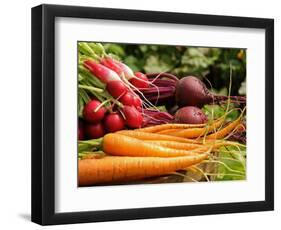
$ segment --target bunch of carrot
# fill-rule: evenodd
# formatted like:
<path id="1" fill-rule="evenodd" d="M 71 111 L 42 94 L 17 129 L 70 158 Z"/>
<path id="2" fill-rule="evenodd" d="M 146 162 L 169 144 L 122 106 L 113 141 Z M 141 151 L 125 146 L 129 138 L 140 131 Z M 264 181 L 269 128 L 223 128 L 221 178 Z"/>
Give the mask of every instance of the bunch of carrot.
<path id="1" fill-rule="evenodd" d="M 236 120 L 224 126 L 224 117 L 218 119 L 209 124 L 169 124 L 157 125 L 146 128 L 142 128 L 133 130 L 123 130 L 118 132 L 105 135 L 100 143 L 99 149 L 103 151 L 104 155 L 91 153 L 83 157 L 78 163 L 79 175 L 79 186 L 113 183 L 120 183 L 158 176 L 166 175 L 198 164 L 205 160 L 222 146 L 235 145 L 235 143 L 224 139 L 234 131 L 240 124 L 241 116 Z"/>

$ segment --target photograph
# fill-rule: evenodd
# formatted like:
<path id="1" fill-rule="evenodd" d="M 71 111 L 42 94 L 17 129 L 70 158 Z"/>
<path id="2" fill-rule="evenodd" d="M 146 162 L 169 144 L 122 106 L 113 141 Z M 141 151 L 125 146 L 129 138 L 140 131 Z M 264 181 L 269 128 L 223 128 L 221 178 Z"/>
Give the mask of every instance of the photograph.
<path id="1" fill-rule="evenodd" d="M 32 43 L 31 88 L 32 115 L 31 194 L 31 221 L 42 225 L 66 224 L 191 216 L 243 213 L 274 210 L 274 18 L 267 18 L 178 12 L 116 8 L 43 4 L 32 8 L 31 39 Z"/>
<path id="2" fill-rule="evenodd" d="M 242 47 L 198 47 L 185 45 L 157 44 L 139 44 L 96 41 L 77 41 L 77 141 L 78 187 L 93 186 L 180 183 L 203 182 L 208 183 L 230 181 L 247 180 L 247 147 L 246 136 L 247 130 L 246 91 L 246 71 L 247 49 Z"/>

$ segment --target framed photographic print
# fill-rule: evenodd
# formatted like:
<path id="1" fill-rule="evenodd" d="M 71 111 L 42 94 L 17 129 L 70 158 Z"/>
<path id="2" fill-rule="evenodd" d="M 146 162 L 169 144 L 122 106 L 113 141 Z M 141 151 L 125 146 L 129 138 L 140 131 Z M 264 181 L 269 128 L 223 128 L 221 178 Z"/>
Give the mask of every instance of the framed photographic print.
<path id="1" fill-rule="evenodd" d="M 32 9 L 32 221 L 43 225 L 153 218 L 244 212 L 273 210 L 274 204 L 274 155 L 274 20 L 268 19 L 116 9 L 50 5 L 40 5 Z"/>

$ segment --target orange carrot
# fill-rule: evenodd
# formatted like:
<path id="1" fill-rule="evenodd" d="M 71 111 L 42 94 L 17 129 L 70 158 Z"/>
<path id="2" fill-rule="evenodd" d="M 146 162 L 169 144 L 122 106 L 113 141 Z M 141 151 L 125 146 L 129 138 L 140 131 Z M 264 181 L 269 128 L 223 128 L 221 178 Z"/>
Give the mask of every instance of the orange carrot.
<path id="1" fill-rule="evenodd" d="M 214 141 L 210 139 L 211 140 L 205 140 L 205 143 L 198 144 L 190 143 L 183 143 L 172 141 L 154 141 L 156 140 L 148 141 L 144 141 L 150 143 L 151 143 L 162 146 L 168 148 L 182 150 L 190 151 L 196 153 L 202 153 L 206 152 L 211 149 L 211 150 L 215 150 L 223 146 L 237 146 L 237 144 L 235 143 L 230 142 L 226 141 Z"/>
<path id="2" fill-rule="evenodd" d="M 224 120 L 225 119 L 221 118 L 219 119 L 213 123 L 204 127 L 200 128 L 194 128 L 186 129 L 171 133 L 169 133 L 169 135 L 174 136 L 188 138 L 197 138 L 201 136 L 204 136 L 204 134 L 215 131 L 223 124 Z"/>
<path id="3" fill-rule="evenodd" d="M 164 129 L 166 130 L 162 130 L 158 132 L 155 133 L 162 134 L 168 134 L 178 131 L 183 130 L 181 129 Z"/>
<path id="4" fill-rule="evenodd" d="M 133 137 L 142 140 L 160 140 L 173 141 L 185 143 L 201 143 L 201 141 L 197 141 L 195 140 L 178 137 L 162 134 L 152 133 L 142 132 L 134 130 L 122 130 L 115 133 L 121 134 L 127 136 Z"/>
<path id="5" fill-rule="evenodd" d="M 187 138 L 196 138 L 204 135 L 205 132 L 208 132 L 208 129 L 206 128 L 193 128 L 191 129 L 187 129 L 183 130 L 170 133 L 167 135 L 173 136 Z"/>
<path id="6" fill-rule="evenodd" d="M 99 159 L 91 159 L 79 160 L 78 164 L 79 186 L 83 186 L 90 185 L 134 181 L 146 178 L 155 176 L 159 176 L 171 173 L 181 169 L 184 169 L 192 165 L 198 164 L 202 161 L 207 158 L 208 154 L 200 154 L 193 156 L 178 157 L 172 158 L 146 157 L 125 157 L 107 156 L 103 158 Z"/>
<path id="7" fill-rule="evenodd" d="M 199 127 L 203 127 L 207 124 L 178 124 L 170 123 L 168 124 L 164 124 L 152 126 L 144 128 L 137 129 L 137 131 L 153 133 L 168 129 L 185 129 Z"/>
<path id="8" fill-rule="evenodd" d="M 107 154 L 117 156 L 131 156 L 135 157 L 138 156 L 143 157 L 147 156 L 152 157 L 171 157 L 186 156 L 198 154 L 194 151 L 188 151 L 180 149 L 167 148 L 157 144 L 145 142 L 138 139 L 114 133 L 110 133 L 105 135 L 103 139 L 103 151 Z"/>
<path id="9" fill-rule="evenodd" d="M 154 144 L 169 148 L 176 149 L 187 150 L 191 150 L 196 149 L 201 147 L 203 146 L 199 144 L 189 143 L 184 143 L 172 141 L 154 140 L 150 141 L 145 141 L 145 142 Z"/>
<path id="10" fill-rule="evenodd" d="M 225 137 L 226 136 L 240 124 L 241 117 L 239 117 L 239 118 L 232 122 L 231 122 L 226 126 L 220 130 L 214 133 L 207 136 L 206 139 L 220 139 Z"/>

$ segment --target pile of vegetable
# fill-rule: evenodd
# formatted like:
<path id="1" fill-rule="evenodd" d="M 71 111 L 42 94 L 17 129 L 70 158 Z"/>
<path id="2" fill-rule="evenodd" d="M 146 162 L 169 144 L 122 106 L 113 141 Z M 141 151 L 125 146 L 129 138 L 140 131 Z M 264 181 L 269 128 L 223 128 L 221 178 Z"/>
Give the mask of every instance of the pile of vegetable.
<path id="1" fill-rule="evenodd" d="M 246 96 L 217 95 L 211 92 L 201 80 L 194 76 L 187 76 L 180 79 L 175 75 L 165 72 L 146 73 L 135 72 L 114 54 L 108 53 L 102 44 L 90 42 L 78 42 L 78 49 L 78 110 L 79 117 L 78 128 L 79 150 L 79 186 L 85 186 L 103 184 L 129 183 L 146 180 L 150 181 L 154 178 L 175 177 L 181 181 L 185 181 L 191 178 L 191 181 L 235 179 L 245 179 L 245 167 L 246 157 L 245 153 L 246 133 L 245 117 L 246 109 Z M 198 180 L 193 178 L 189 174 L 194 170 L 202 176 Z M 221 114 L 214 114 L 216 106 L 221 110 Z M 216 165 L 208 171 L 204 165 Z M 231 168 L 231 164 L 235 166 L 235 169 Z"/>

